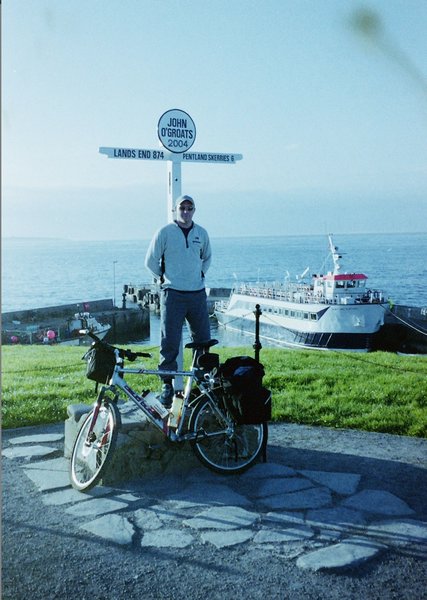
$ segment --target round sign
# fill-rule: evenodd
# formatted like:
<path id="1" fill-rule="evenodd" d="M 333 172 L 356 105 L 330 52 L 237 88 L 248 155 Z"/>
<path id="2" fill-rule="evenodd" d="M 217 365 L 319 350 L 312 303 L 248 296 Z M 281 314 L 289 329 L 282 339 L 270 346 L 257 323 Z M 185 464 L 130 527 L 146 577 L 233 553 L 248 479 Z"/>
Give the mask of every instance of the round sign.
<path id="1" fill-rule="evenodd" d="M 160 118 L 158 124 L 158 136 L 163 146 L 172 153 L 183 153 L 189 150 L 195 142 L 196 134 L 196 127 L 191 117 L 184 111 L 177 109 L 172 109 L 165 112 Z"/>

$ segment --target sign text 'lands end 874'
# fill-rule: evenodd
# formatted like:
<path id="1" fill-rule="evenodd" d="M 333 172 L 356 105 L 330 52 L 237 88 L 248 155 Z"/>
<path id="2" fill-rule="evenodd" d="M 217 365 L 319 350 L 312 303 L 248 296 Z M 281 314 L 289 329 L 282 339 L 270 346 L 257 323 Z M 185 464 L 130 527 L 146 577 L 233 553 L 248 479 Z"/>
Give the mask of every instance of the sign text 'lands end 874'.
<path id="1" fill-rule="evenodd" d="M 156 161 L 169 161 L 209 163 L 226 164 L 233 164 L 242 159 L 242 154 L 218 152 L 185 152 L 180 155 L 179 158 L 175 155 L 166 151 L 159 149 L 110 147 L 100 147 L 99 152 L 108 156 L 108 158 L 119 159 L 147 160 Z"/>
<path id="2" fill-rule="evenodd" d="M 196 129 L 195 124 L 191 117 L 186 112 L 179 109 L 172 109 L 165 112 L 160 118 L 158 124 L 158 137 L 163 146 L 169 151 L 173 153 L 182 153 L 188 151 L 194 143 L 196 138 Z"/>

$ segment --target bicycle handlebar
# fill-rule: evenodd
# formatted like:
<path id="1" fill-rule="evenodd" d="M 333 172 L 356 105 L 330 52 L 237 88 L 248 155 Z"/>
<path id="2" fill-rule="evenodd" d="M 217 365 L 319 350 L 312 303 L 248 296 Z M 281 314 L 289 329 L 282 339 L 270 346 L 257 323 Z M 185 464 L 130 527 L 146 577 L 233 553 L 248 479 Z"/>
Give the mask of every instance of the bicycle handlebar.
<path id="1" fill-rule="evenodd" d="M 113 350 L 117 350 L 121 358 L 125 358 L 131 362 L 134 362 L 138 357 L 151 358 L 153 354 L 145 352 L 135 352 L 129 349 L 123 350 L 125 349 L 118 348 L 104 341 L 91 331 L 89 330 L 80 330 L 80 333 L 87 335 L 91 338 L 98 344 L 106 348 Z"/>

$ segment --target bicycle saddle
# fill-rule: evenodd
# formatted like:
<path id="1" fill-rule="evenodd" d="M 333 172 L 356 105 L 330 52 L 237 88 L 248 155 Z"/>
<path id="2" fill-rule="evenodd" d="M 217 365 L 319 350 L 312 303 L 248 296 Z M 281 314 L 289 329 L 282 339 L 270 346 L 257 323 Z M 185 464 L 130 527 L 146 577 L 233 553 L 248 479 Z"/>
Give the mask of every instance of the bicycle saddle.
<path id="1" fill-rule="evenodd" d="M 218 344 L 218 340 L 214 339 L 213 339 L 201 342 L 192 342 L 185 344 L 185 348 L 200 350 L 207 349 L 217 344 Z"/>

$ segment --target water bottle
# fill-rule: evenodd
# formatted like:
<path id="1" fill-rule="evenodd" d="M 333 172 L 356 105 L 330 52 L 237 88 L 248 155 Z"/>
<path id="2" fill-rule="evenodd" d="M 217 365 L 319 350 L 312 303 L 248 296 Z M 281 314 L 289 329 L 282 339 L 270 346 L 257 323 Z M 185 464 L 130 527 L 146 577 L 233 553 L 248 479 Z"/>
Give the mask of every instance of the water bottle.
<path id="1" fill-rule="evenodd" d="M 146 391 L 142 395 L 143 399 L 148 406 L 155 410 L 158 415 L 163 419 L 168 416 L 169 412 L 163 405 L 160 401 L 155 393 Z"/>
<path id="2" fill-rule="evenodd" d="M 182 392 L 176 392 L 174 395 L 171 410 L 169 417 L 168 423 L 169 427 L 176 428 L 178 427 L 181 416 L 183 403 L 184 399 Z"/>

